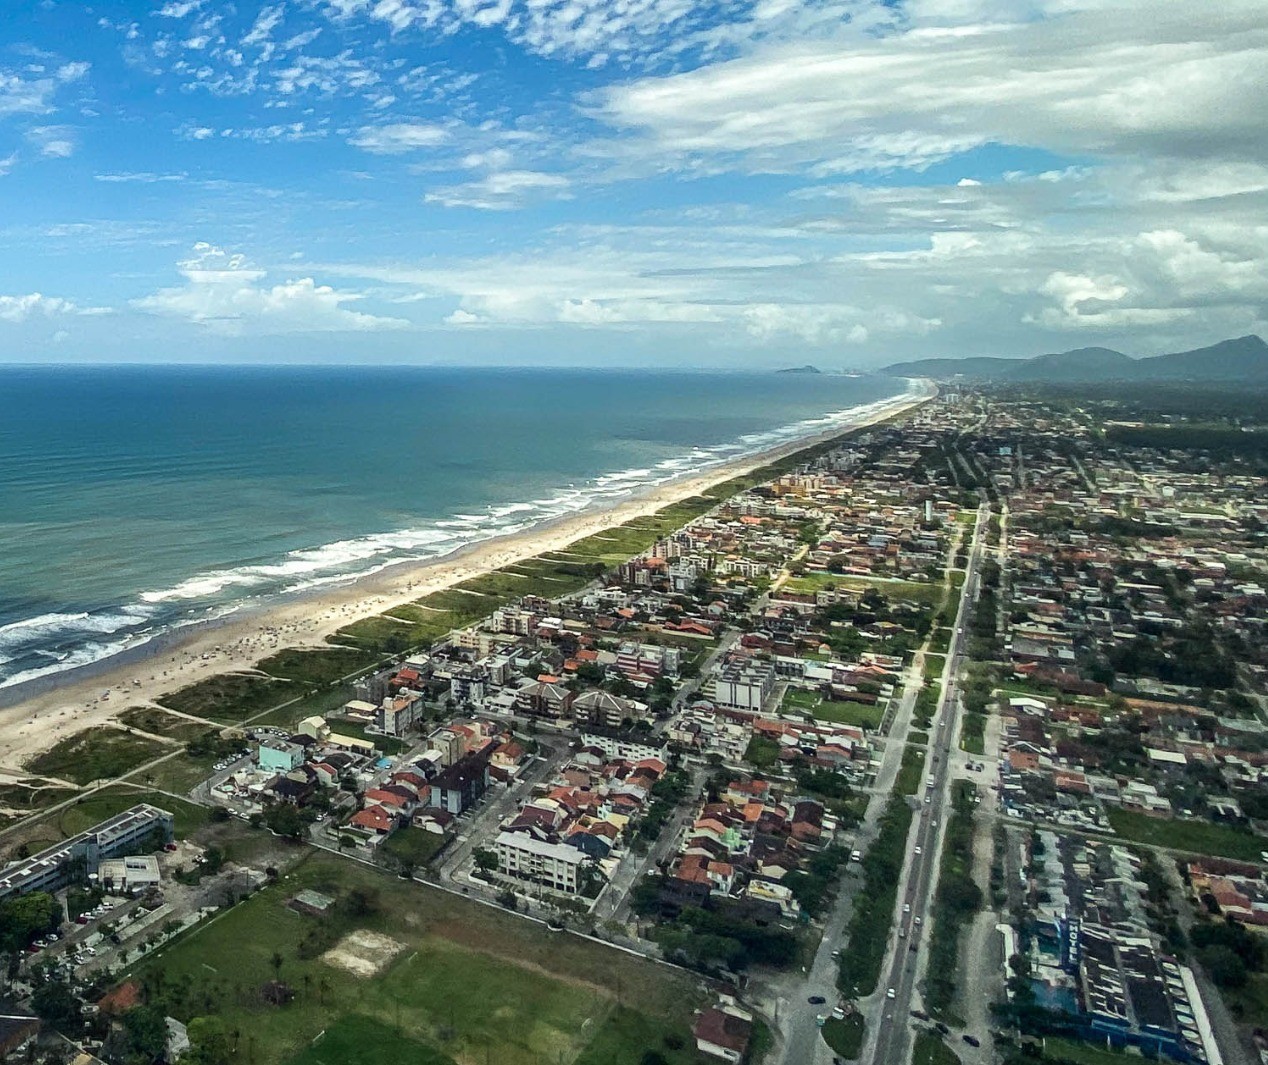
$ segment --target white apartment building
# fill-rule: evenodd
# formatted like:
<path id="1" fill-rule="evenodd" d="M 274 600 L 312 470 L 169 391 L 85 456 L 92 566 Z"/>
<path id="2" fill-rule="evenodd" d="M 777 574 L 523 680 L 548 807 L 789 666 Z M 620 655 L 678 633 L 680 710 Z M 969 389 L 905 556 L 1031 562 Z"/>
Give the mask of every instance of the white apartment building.
<path id="1" fill-rule="evenodd" d="M 724 708 L 755 712 L 761 712 L 773 693 L 776 677 L 773 665 L 765 661 L 731 662 L 722 668 L 715 682 L 714 703 Z"/>
<path id="2" fill-rule="evenodd" d="M 541 841 L 524 832 L 502 831 L 496 839 L 494 849 L 498 857 L 500 874 L 536 884 L 549 890 L 567 894 L 577 894 L 581 889 L 580 866 L 588 859 L 581 850 L 566 844 Z"/>

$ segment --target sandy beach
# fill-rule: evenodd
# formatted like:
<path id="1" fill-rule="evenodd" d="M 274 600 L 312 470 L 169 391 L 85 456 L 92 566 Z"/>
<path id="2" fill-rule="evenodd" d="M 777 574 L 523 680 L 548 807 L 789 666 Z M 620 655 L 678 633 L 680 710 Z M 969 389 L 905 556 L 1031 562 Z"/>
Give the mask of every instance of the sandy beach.
<path id="1" fill-rule="evenodd" d="M 326 637 L 345 625 L 521 559 L 561 548 L 572 541 L 640 516 L 791 453 L 891 417 L 924 402 L 933 392 L 928 388 L 892 398 L 829 430 L 667 483 L 609 508 L 578 513 L 550 524 L 481 543 L 449 557 L 421 564 L 404 564 L 306 596 L 298 597 L 168 637 L 121 661 L 111 660 L 92 670 L 70 672 L 55 685 L 0 709 L 0 774 L 19 774 L 24 763 L 76 731 L 108 722 L 125 709 L 157 701 L 160 696 L 217 673 L 248 670 L 280 648 L 323 645 Z"/>

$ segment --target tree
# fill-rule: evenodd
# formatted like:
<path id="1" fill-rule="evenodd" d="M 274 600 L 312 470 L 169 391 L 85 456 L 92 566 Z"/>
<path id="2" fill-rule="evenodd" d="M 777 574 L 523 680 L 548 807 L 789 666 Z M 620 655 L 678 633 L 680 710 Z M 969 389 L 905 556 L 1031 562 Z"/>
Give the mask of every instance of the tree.
<path id="1" fill-rule="evenodd" d="M 152 1063 L 166 1052 L 168 1034 L 164 1011 L 153 1005 L 141 1005 L 127 1011 L 121 1018 L 126 1039 L 126 1053 L 128 1057 Z"/>
<path id="2" fill-rule="evenodd" d="M 379 911 L 379 899 L 377 893 L 369 889 L 353 888 L 343 900 L 343 908 L 348 916 L 356 918 L 371 916 Z"/>
<path id="3" fill-rule="evenodd" d="M 231 1040 L 223 1022 L 216 1017 L 200 1016 L 192 1019 L 187 1026 L 187 1033 L 191 1044 L 190 1049 L 181 1059 L 185 1065 L 229 1065 L 233 1052 Z"/>
<path id="4" fill-rule="evenodd" d="M 476 867 L 483 873 L 493 873 L 499 868 L 499 860 L 496 852 L 488 848 L 481 847 L 474 850 L 473 857 Z"/>
<path id="5" fill-rule="evenodd" d="M 264 810 L 264 824 L 278 835 L 294 839 L 302 839 L 310 822 L 308 818 L 298 809 L 285 803 L 277 803 Z"/>
<path id="6" fill-rule="evenodd" d="M 12 897 L 0 904 L 0 950 L 11 952 L 24 950 L 36 938 L 59 927 L 63 918 L 63 909 L 54 897 L 44 892 L 34 891 L 22 896 Z"/>
<path id="7" fill-rule="evenodd" d="M 274 951 L 269 960 L 269 965 L 273 968 L 276 980 L 280 975 L 280 971 L 284 963 L 284 960 L 280 952 Z"/>
<path id="8" fill-rule="evenodd" d="M 1240 956 L 1230 947 L 1217 944 L 1201 948 L 1197 953 L 1197 958 L 1217 985 L 1228 988 L 1238 988 L 1244 986 L 1248 979 L 1247 967 Z"/>
<path id="9" fill-rule="evenodd" d="M 78 1029 L 81 1022 L 81 1004 L 65 982 L 58 980 L 50 980 L 37 988 L 32 998 L 32 1007 L 41 1020 L 59 1030 Z"/>

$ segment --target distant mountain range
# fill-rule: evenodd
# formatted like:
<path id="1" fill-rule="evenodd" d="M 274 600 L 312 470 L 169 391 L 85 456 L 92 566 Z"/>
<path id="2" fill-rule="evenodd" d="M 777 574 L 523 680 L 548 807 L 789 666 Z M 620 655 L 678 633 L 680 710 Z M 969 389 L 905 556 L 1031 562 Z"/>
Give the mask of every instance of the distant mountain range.
<path id="1" fill-rule="evenodd" d="M 1140 382 L 1193 381 L 1268 385 L 1268 344 L 1255 334 L 1188 351 L 1138 358 L 1107 348 L 1091 347 L 1027 358 L 971 357 L 959 359 L 939 358 L 897 363 L 886 367 L 880 372 L 894 376 L 949 380 L 956 377 L 977 382 L 1063 384 L 1125 381 Z"/>

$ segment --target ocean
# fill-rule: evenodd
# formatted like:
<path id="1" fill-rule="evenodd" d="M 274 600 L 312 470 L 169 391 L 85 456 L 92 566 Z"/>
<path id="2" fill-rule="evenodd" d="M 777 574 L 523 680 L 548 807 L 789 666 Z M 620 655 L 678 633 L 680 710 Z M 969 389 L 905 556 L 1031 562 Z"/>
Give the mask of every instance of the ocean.
<path id="1" fill-rule="evenodd" d="M 831 426 L 850 412 L 905 391 L 905 382 L 889 378 L 791 374 L 440 368 L 138 367 L 0 367 L 0 688 L 101 660 L 183 626 L 215 618 L 265 599 L 363 575 L 396 563 L 440 558 L 470 544 L 592 507 L 615 504 L 641 490 Z"/>

